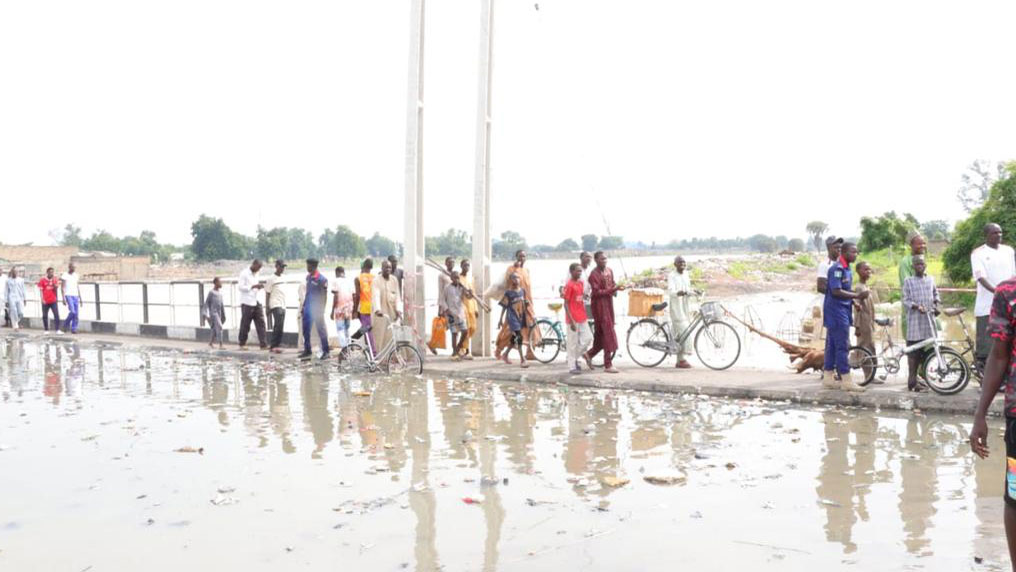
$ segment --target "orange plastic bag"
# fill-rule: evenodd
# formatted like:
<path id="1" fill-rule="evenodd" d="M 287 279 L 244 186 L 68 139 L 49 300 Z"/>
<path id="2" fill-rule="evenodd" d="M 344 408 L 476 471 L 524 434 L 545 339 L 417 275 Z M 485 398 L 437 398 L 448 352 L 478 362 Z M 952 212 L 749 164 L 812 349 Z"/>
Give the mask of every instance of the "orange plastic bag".
<path id="1" fill-rule="evenodd" d="M 432 332 L 430 341 L 427 345 L 432 349 L 446 349 L 446 339 L 447 323 L 445 318 L 436 316 L 432 322 Z"/>

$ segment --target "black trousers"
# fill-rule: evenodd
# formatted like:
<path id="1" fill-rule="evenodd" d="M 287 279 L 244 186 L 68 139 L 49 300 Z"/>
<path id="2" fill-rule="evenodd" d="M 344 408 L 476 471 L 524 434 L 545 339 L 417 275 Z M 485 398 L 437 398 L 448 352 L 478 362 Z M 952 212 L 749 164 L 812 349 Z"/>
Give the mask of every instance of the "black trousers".
<path id="1" fill-rule="evenodd" d="M 52 312 L 54 321 L 54 330 L 60 330 L 60 321 L 59 306 L 57 302 L 48 304 L 44 304 L 42 308 L 42 318 L 44 326 L 44 330 L 49 331 L 49 313 Z"/>
<path id="2" fill-rule="evenodd" d="M 241 305 L 241 319 L 238 338 L 239 345 L 242 347 L 246 345 L 250 329 L 251 323 L 253 320 L 261 349 L 267 347 L 266 340 L 266 330 L 264 314 L 262 305 L 259 303 L 255 306 Z"/>
<path id="3" fill-rule="evenodd" d="M 270 343 L 270 348 L 274 349 L 279 347 L 282 345 L 283 333 L 283 329 L 286 313 L 285 308 L 272 308 L 270 311 L 272 322 L 272 331 Z"/>

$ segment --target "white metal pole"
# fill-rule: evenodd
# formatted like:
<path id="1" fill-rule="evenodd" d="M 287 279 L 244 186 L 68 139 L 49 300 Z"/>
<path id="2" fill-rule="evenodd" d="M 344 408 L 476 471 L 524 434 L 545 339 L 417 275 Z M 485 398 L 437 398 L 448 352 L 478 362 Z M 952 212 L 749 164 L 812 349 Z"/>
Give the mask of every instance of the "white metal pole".
<path id="1" fill-rule="evenodd" d="M 424 31 L 425 0 L 411 0 L 407 115 L 405 179 L 404 254 L 404 300 L 407 325 L 415 328 L 418 335 L 418 345 L 422 343 L 422 338 L 425 334 L 425 291 L 423 277 L 424 260 L 423 195 L 423 149 Z"/>
<path id="2" fill-rule="evenodd" d="M 474 220 L 472 242 L 472 264 L 475 290 L 478 294 L 484 292 L 491 282 L 490 266 L 491 258 L 490 203 L 490 180 L 491 91 L 493 43 L 493 0 L 481 0 L 478 97 L 477 109 L 474 202 Z M 472 351 L 474 355 L 491 356 L 491 320 L 489 314 L 482 312 L 477 325 L 478 333 L 472 340 Z"/>

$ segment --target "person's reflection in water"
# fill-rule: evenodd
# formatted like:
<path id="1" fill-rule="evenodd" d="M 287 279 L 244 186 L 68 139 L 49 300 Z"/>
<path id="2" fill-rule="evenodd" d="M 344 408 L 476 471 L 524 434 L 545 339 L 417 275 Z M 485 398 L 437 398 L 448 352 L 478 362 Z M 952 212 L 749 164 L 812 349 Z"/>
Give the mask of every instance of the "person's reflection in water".
<path id="1" fill-rule="evenodd" d="M 932 432 L 928 430 L 928 419 L 924 417 L 908 419 L 906 438 L 904 445 L 905 454 L 900 460 L 901 491 L 899 497 L 899 508 L 906 538 L 904 543 L 910 553 L 922 555 L 932 554 L 926 532 L 936 511 L 938 482 L 936 470 L 938 462 L 938 451 Z"/>
<path id="2" fill-rule="evenodd" d="M 315 448 L 310 458 L 318 459 L 322 457 L 322 453 L 325 447 L 334 437 L 334 420 L 329 409 L 329 385 L 327 377 L 322 373 L 309 370 L 302 371 L 301 393 L 304 409 L 305 422 L 312 434 L 315 442 Z"/>
<path id="3" fill-rule="evenodd" d="M 283 452 L 287 454 L 295 453 L 296 449 L 291 436 L 291 414 L 288 391 L 288 386 L 285 381 L 284 375 L 281 371 L 277 371 L 272 374 L 268 387 L 270 415 L 271 424 L 274 431 L 280 438 Z"/>
<path id="4" fill-rule="evenodd" d="M 441 568 L 436 547 L 436 496 L 429 483 L 430 438 L 428 427 L 430 408 L 427 385 L 415 384 L 410 394 L 407 421 L 407 435 L 412 457 L 411 480 L 411 488 L 409 492 L 409 504 L 417 520 L 415 546 L 416 572 L 431 572 Z"/>
<path id="5" fill-rule="evenodd" d="M 51 398 L 53 405 L 59 405 L 62 392 L 62 349 L 58 346 L 52 349 L 48 343 L 41 347 L 44 360 L 44 394 L 47 398 Z"/>
<path id="6" fill-rule="evenodd" d="M 487 439 L 487 435 L 495 435 L 497 430 L 492 400 L 488 394 L 484 400 L 474 400 L 470 408 L 477 428 L 476 435 L 477 456 L 481 477 L 485 477 L 497 479 L 497 464 L 498 442 Z M 499 486 L 495 484 L 484 491 L 486 499 L 482 506 L 487 531 L 484 549 L 484 572 L 492 572 L 498 569 L 499 547 L 504 520 L 506 515 L 500 493 Z"/>
<path id="7" fill-rule="evenodd" d="M 258 439 L 260 447 L 267 447 L 269 443 L 266 424 L 263 415 L 265 400 L 266 389 L 261 379 L 265 374 L 261 367 L 253 367 L 245 366 L 240 369 L 240 380 L 243 393 L 243 408 L 244 424 L 248 434 Z"/>
<path id="8" fill-rule="evenodd" d="M 65 376 L 65 392 L 68 397 L 75 397 L 80 395 L 83 387 L 85 372 L 85 365 L 79 344 L 73 343 L 68 356 L 70 363 Z"/>
<path id="9" fill-rule="evenodd" d="M 450 452 L 449 457 L 453 459 L 470 459 L 475 466 L 475 456 L 469 448 L 465 436 L 467 430 L 474 432 L 475 427 L 466 427 L 465 404 L 471 403 L 471 399 L 464 402 L 458 401 L 452 394 L 471 392 L 470 384 L 466 382 L 456 382 L 448 380 L 434 380 L 433 385 L 434 394 L 440 414 L 441 412 L 445 438 Z"/>
<path id="10" fill-rule="evenodd" d="M 201 368 L 202 374 L 202 396 L 204 405 L 218 414 L 218 420 L 221 425 L 226 426 L 230 424 L 228 413 L 225 407 L 229 396 L 229 385 L 226 380 L 225 366 L 210 360 L 203 363 Z"/>
<path id="11" fill-rule="evenodd" d="M 516 386 L 502 386 L 502 390 L 507 401 L 510 414 L 506 432 L 509 460 L 515 465 L 518 472 L 529 474 L 534 471 L 533 463 L 532 446 L 534 439 L 533 429 L 536 421 L 535 412 L 538 408 L 538 393 L 533 390 L 520 385 Z"/>
<path id="12" fill-rule="evenodd" d="M 7 361 L 9 365 L 9 378 L 12 392 L 19 397 L 23 395 L 28 379 L 28 373 L 26 367 L 26 359 L 22 338 L 9 341 L 8 357 Z"/>
<path id="13" fill-rule="evenodd" d="M 865 414 L 855 419 L 836 411 L 826 411 L 823 416 L 826 450 L 821 462 L 816 491 L 818 499 L 826 513 L 826 537 L 828 541 L 843 544 L 845 553 L 855 553 L 858 547 L 852 538 L 853 528 L 859 518 L 867 521 L 868 515 L 865 497 L 870 491 L 868 486 L 874 481 L 874 449 L 873 445 L 877 430 L 877 421 Z M 851 431 L 854 435 L 855 443 L 851 446 Z M 849 462 L 853 452 L 854 464 Z"/>

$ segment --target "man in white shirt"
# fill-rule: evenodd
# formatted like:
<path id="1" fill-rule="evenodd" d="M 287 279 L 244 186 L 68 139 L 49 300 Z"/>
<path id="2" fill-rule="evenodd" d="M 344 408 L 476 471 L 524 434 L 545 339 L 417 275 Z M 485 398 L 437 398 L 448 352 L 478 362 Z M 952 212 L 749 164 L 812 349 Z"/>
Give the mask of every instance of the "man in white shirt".
<path id="1" fill-rule="evenodd" d="M 832 236 L 826 238 L 827 253 L 827 257 L 819 262 L 816 273 L 816 285 L 818 293 L 825 294 L 826 290 L 827 277 L 829 269 L 838 262 L 841 252 L 841 247 L 845 239 Z"/>
<path id="2" fill-rule="evenodd" d="M 79 280 L 79 276 L 76 272 L 76 266 L 71 262 L 68 266 L 68 271 L 61 275 L 61 290 L 64 304 L 67 308 L 68 313 L 64 323 L 65 331 L 69 331 L 73 334 L 77 333 L 79 322 L 79 313 L 80 309 L 83 305 L 80 295 Z"/>
<path id="3" fill-rule="evenodd" d="M 258 301 L 258 290 L 263 289 L 264 285 L 259 283 L 258 273 L 262 267 L 261 260 L 255 259 L 249 268 L 244 269 L 238 279 L 238 288 L 241 307 L 241 319 L 238 338 L 240 350 L 246 349 L 251 322 L 254 322 L 261 350 L 267 349 L 265 321 L 262 304 Z"/>
<path id="4" fill-rule="evenodd" d="M 283 275 L 287 266 L 283 260 L 276 258 L 274 275 L 269 276 L 265 283 L 266 302 L 268 307 L 268 312 L 272 322 L 272 332 L 270 340 L 270 353 L 282 353 L 281 348 L 286 311 L 286 299 L 283 286 L 284 280 Z"/>
<path id="5" fill-rule="evenodd" d="M 990 223 L 984 226 L 985 243 L 972 251 L 970 258 L 973 278 L 977 283 L 977 291 L 975 304 L 976 332 L 976 342 L 975 359 L 983 366 L 991 350 L 992 341 L 988 334 L 988 322 L 996 285 L 1016 275 L 1016 251 L 1011 247 L 1001 244 L 1003 232 L 998 224 Z"/>
<path id="6" fill-rule="evenodd" d="M 584 304 L 587 316 L 591 316 L 591 287 L 589 283 L 589 276 L 594 267 L 592 264 L 593 258 L 590 253 L 583 251 L 580 255 L 580 260 L 581 272 L 580 279 L 584 287 Z"/>
<path id="7" fill-rule="evenodd" d="M 681 256 L 676 256 L 674 260 L 674 270 L 668 274 L 668 305 L 671 322 L 671 332 L 676 340 L 690 325 L 692 316 L 689 298 L 694 293 L 689 275 L 686 271 L 686 260 Z M 690 339 L 678 347 L 676 367 L 684 370 L 692 367 L 685 357 L 690 353 Z"/>

